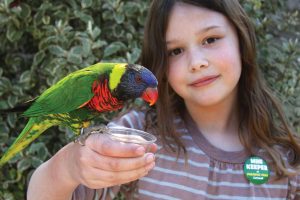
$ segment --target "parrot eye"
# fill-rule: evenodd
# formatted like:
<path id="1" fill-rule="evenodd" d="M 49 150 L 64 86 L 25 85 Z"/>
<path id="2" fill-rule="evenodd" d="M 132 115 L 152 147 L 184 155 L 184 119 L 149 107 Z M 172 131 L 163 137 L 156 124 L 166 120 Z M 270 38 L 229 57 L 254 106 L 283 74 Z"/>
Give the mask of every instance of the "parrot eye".
<path id="1" fill-rule="evenodd" d="M 137 83 L 141 83 L 142 81 L 142 77 L 139 75 L 138 74 L 135 78 L 135 80 Z"/>

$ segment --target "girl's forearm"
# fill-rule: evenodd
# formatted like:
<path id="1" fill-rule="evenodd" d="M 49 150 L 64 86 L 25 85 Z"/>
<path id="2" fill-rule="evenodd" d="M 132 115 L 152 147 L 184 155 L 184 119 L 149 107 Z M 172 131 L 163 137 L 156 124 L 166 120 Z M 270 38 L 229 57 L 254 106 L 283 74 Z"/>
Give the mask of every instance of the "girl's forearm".
<path id="1" fill-rule="evenodd" d="M 64 165 L 64 159 L 71 144 L 69 144 L 62 149 L 54 156 L 49 160 L 41 165 L 33 174 L 30 181 L 27 193 L 27 200 L 38 200 L 42 199 L 45 200 L 49 199 L 64 200 L 71 199 L 73 192 L 78 185 L 74 180 L 72 180 Z"/>

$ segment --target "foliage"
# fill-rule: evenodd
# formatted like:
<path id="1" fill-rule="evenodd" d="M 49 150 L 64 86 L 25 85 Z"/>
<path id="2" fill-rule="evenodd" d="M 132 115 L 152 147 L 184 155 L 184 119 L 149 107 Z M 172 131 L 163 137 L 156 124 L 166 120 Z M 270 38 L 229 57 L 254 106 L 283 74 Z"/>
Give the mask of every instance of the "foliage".
<path id="1" fill-rule="evenodd" d="M 14 107 L 34 98 L 51 85 L 70 72 L 101 61 L 124 61 L 136 64 L 140 55 L 144 24 L 149 2 L 134 0 L 101 0 L 37 1 L 1 0 L 0 8 L 0 110 Z M 300 131 L 300 78 L 299 21 L 299 10 L 288 10 L 284 1 L 276 0 L 267 1 L 261 0 L 245 0 L 241 2 L 252 18 L 257 28 L 258 44 L 258 57 L 260 65 L 268 82 L 284 103 L 286 112 L 292 124 L 299 134 Z M 2 168 L 0 174 L 0 199 L 25 199 L 26 184 L 34 169 L 56 152 L 70 140 L 69 131 L 61 128 L 51 128 L 29 147 Z M 0 113 L 0 154 L 5 151 L 25 125 L 26 119 L 22 118 L 19 113 L 12 113 L 6 114 Z M 111 113 L 99 119 L 101 124 L 107 122 L 115 113 Z"/>

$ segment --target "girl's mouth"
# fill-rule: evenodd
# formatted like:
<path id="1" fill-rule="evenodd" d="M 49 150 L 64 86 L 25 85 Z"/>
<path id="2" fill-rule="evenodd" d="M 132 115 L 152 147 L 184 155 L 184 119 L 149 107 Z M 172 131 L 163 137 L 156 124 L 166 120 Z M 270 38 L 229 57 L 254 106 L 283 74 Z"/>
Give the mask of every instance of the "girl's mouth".
<path id="1" fill-rule="evenodd" d="M 205 86 L 213 82 L 221 76 L 219 75 L 214 75 L 210 76 L 206 76 L 196 80 L 197 81 L 193 81 L 190 85 L 196 87 L 200 87 Z"/>

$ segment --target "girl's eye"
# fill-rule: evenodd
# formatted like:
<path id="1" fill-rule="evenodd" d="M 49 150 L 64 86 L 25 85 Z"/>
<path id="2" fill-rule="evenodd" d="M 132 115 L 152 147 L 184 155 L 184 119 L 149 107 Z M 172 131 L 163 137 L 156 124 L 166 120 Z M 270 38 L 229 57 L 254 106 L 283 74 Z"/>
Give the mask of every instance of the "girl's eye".
<path id="1" fill-rule="evenodd" d="M 203 45 L 208 45 L 213 43 L 217 41 L 219 39 L 215 37 L 209 37 L 211 38 L 207 38 L 203 43 Z"/>
<path id="2" fill-rule="evenodd" d="M 174 49 L 170 51 L 169 52 L 169 56 L 175 56 L 180 54 L 180 52 L 181 54 L 183 50 L 181 48 L 177 48 L 175 49 Z"/>

